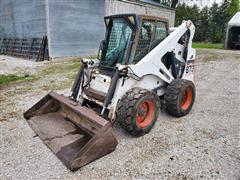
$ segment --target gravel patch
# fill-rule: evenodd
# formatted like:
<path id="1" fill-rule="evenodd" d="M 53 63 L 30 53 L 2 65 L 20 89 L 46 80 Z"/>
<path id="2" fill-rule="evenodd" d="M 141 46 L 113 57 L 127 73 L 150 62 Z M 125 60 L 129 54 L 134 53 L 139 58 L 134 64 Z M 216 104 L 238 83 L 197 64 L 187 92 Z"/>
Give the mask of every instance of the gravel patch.
<path id="1" fill-rule="evenodd" d="M 22 113 L 30 107 L 48 92 L 47 90 L 41 90 L 41 85 L 36 85 L 47 82 L 39 80 L 30 85 L 37 87 L 24 90 L 21 90 L 30 84 L 19 84 L 6 86 L 1 89 L 0 100 L 1 113 L 0 118 L 0 179 L 240 179 L 240 123 L 239 119 L 240 115 L 240 51 L 210 50 L 198 49 L 197 54 L 195 80 L 197 94 L 195 103 L 193 109 L 187 116 L 180 118 L 175 118 L 167 115 L 163 107 L 160 114 L 159 119 L 150 133 L 142 137 L 136 138 L 127 135 L 118 125 L 113 128 L 119 143 L 116 151 L 86 166 L 75 172 L 70 172 L 42 142 L 38 137 L 34 137 L 34 133 L 22 116 Z M 67 93 L 70 87 L 57 90 L 60 93 Z M 53 80 L 58 81 L 57 77 Z M 2 65 L 0 69 L 2 72 Z"/>
<path id="2" fill-rule="evenodd" d="M 28 60 L 20 58 L 3 55 L 0 55 L 0 75 L 7 75 L 12 74 L 23 75 L 27 75 L 25 74 L 31 75 L 35 73 L 38 67 L 39 67 L 46 63 L 46 61 L 44 62 L 36 62 L 32 60 Z"/>

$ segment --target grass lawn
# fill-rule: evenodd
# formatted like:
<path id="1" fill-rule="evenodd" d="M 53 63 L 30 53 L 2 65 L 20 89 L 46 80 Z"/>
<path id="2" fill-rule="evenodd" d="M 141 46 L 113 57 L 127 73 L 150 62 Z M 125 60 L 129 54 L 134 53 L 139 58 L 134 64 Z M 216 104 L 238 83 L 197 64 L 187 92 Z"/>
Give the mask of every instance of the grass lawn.
<path id="1" fill-rule="evenodd" d="M 9 75 L 0 75 L 0 85 L 3 84 L 7 84 L 11 82 L 25 80 L 30 80 L 34 79 L 34 76 L 28 76 L 30 75 L 23 76 Z"/>
<path id="2" fill-rule="evenodd" d="M 205 43 L 199 43 L 195 42 L 192 44 L 193 48 L 200 48 L 215 49 L 223 49 L 223 44 L 219 44 Z"/>
<path id="3" fill-rule="evenodd" d="M 54 75 L 58 76 L 60 77 L 62 75 L 67 79 L 63 82 L 67 82 L 65 84 L 67 83 L 67 85 L 71 84 L 75 78 L 76 75 L 79 69 L 81 63 L 79 58 L 74 58 L 76 59 L 69 60 L 69 61 L 65 63 L 66 62 L 61 63 L 61 62 L 49 64 L 49 65 L 42 68 L 33 75 L 27 75 L 29 74 L 23 75 L 18 75 L 14 74 L 6 75 L 0 75 L 0 86 L 3 85 L 19 83 L 26 82 L 33 82 L 42 78 L 46 78 L 51 77 Z M 55 82 L 49 83 L 50 88 L 58 88 L 61 84 L 56 81 L 57 82 L 53 81 Z"/>

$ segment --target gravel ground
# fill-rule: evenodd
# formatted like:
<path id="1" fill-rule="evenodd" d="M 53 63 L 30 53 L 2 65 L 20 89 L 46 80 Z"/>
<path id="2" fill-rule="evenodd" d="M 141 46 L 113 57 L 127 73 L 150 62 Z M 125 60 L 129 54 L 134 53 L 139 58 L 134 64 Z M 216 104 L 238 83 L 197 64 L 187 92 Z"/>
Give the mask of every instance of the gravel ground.
<path id="1" fill-rule="evenodd" d="M 0 74 L 6 75 L 13 74 L 24 75 L 28 74 L 30 75 L 35 73 L 37 68 L 41 66 L 46 63 L 46 61 L 44 62 L 36 63 L 35 61 L 29 60 L 25 60 L 21 58 L 7 56 L 5 55 L 0 55 Z"/>
<path id="2" fill-rule="evenodd" d="M 113 127 L 119 143 L 116 151 L 86 166 L 75 172 L 70 172 L 42 142 L 38 137 L 33 137 L 34 133 L 27 124 L 21 114 L 48 92 L 46 89 L 42 90 L 41 87 L 54 81 L 61 83 L 66 77 L 58 78 L 53 75 L 52 80 L 43 77 L 31 83 L 17 83 L 0 87 L 1 112 L 0 117 L 0 179 L 151 179 L 240 179 L 240 123 L 239 119 L 240 113 L 240 64 L 240 51 L 210 50 L 198 49 L 197 52 L 195 82 L 197 93 L 195 104 L 192 111 L 187 116 L 180 118 L 175 118 L 166 114 L 163 108 L 160 114 L 159 119 L 150 133 L 142 137 L 134 138 L 128 135 L 118 127 Z M 57 90 L 63 93 L 68 91 L 67 87 L 63 86 Z M 34 88 L 25 88 L 29 86 Z"/>

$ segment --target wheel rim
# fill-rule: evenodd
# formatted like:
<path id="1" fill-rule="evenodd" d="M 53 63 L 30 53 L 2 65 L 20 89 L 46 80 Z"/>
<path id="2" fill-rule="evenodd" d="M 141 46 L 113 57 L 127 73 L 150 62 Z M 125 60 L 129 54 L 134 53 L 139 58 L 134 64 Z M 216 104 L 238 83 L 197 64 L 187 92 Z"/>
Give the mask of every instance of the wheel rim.
<path id="1" fill-rule="evenodd" d="M 191 88 L 186 89 L 183 93 L 181 103 L 181 107 L 183 110 L 187 110 L 190 106 L 192 102 L 193 97 L 193 93 Z"/>
<path id="2" fill-rule="evenodd" d="M 152 122 L 154 118 L 155 112 L 155 108 L 154 104 L 151 100 L 147 100 L 143 102 L 141 102 L 138 106 L 138 108 L 136 118 L 136 123 L 138 127 L 143 128 L 144 128 L 150 125 Z"/>

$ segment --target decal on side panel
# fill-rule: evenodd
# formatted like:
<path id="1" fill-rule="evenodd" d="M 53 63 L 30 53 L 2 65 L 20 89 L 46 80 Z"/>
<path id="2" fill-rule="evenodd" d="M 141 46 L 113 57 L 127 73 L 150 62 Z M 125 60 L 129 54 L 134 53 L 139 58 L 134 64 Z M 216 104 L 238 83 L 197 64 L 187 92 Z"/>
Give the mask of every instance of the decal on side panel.
<path id="1" fill-rule="evenodd" d="M 194 70 L 194 61 L 196 60 L 189 60 L 188 62 L 187 60 L 186 72 L 185 70 L 186 75 L 192 75 Z"/>

